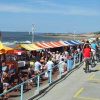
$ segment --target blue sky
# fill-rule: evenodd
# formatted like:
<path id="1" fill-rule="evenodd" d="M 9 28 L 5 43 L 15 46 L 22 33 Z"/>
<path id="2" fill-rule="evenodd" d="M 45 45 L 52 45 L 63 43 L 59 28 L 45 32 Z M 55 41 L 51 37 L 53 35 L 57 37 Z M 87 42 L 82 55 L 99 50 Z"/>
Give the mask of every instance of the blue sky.
<path id="1" fill-rule="evenodd" d="M 74 32 L 78 33 L 83 32 L 89 32 L 100 31 L 100 0 L 0 0 L 0 31 L 31 31 L 32 24 L 36 25 L 35 26 L 35 31 L 38 32 Z"/>

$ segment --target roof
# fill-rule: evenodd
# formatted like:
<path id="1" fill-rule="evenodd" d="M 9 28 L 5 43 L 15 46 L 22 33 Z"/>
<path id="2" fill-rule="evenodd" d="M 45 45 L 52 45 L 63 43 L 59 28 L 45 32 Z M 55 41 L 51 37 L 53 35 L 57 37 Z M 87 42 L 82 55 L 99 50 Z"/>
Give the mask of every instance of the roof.
<path id="1" fill-rule="evenodd" d="M 65 46 L 67 45 L 65 44 L 60 41 L 56 41 L 54 42 L 37 42 L 36 45 L 44 49 L 47 48 L 53 48 Z"/>
<path id="2" fill-rule="evenodd" d="M 38 50 L 43 49 L 34 44 L 19 44 L 18 48 L 19 47 L 20 47 L 30 51 L 34 50 Z"/>

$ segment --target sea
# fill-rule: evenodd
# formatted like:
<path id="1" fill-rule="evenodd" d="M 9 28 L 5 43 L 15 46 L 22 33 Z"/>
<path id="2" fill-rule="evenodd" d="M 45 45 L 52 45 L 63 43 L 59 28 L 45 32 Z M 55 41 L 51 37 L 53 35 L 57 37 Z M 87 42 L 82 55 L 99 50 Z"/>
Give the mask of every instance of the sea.
<path id="1" fill-rule="evenodd" d="M 3 44 L 8 45 L 13 45 L 19 43 L 31 43 L 32 41 L 32 33 L 26 32 L 1 32 L 1 40 Z M 37 42 L 48 41 L 57 41 L 62 39 L 60 38 L 56 38 L 48 37 L 46 36 L 45 38 L 45 34 L 41 33 L 34 33 L 34 35 L 33 42 Z"/>

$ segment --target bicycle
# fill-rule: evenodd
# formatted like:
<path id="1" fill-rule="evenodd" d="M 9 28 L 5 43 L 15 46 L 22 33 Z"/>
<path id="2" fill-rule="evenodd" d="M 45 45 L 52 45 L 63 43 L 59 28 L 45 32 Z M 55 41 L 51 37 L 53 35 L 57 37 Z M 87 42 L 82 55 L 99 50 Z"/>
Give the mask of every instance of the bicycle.
<path id="1" fill-rule="evenodd" d="M 84 59 L 85 63 L 85 68 L 84 69 L 86 73 L 91 71 L 89 69 L 90 62 L 90 58 L 86 58 Z"/>

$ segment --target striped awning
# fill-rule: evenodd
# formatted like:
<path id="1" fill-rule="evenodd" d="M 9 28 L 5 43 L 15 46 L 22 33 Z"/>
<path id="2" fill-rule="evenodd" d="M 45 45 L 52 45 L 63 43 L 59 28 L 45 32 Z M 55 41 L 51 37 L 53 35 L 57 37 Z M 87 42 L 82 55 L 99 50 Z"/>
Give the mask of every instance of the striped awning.
<path id="1" fill-rule="evenodd" d="M 72 45 L 76 45 L 68 41 L 64 41 L 65 44 Z"/>
<path id="2" fill-rule="evenodd" d="M 37 50 L 43 49 L 34 44 L 19 44 L 19 46 L 17 47 L 23 48 L 30 51 Z"/>
<path id="3" fill-rule="evenodd" d="M 47 48 L 51 48 L 53 47 L 49 45 L 45 42 L 38 42 L 35 44 L 41 48 L 45 49 Z"/>
<path id="4" fill-rule="evenodd" d="M 81 44 L 80 42 L 73 40 L 70 41 L 76 44 L 76 45 Z"/>
<path id="5" fill-rule="evenodd" d="M 60 47 L 65 46 L 64 44 L 59 41 L 54 41 L 56 42 L 47 42 L 48 45 L 52 46 L 52 48 Z"/>
<path id="6" fill-rule="evenodd" d="M 70 41 L 65 41 L 63 42 L 69 45 L 78 45 L 83 43 L 75 40 L 68 40 Z"/>
<path id="7" fill-rule="evenodd" d="M 67 45 L 60 41 L 56 41 L 54 42 L 38 42 L 35 44 L 44 49 L 47 48 L 53 48 L 65 46 Z"/>

